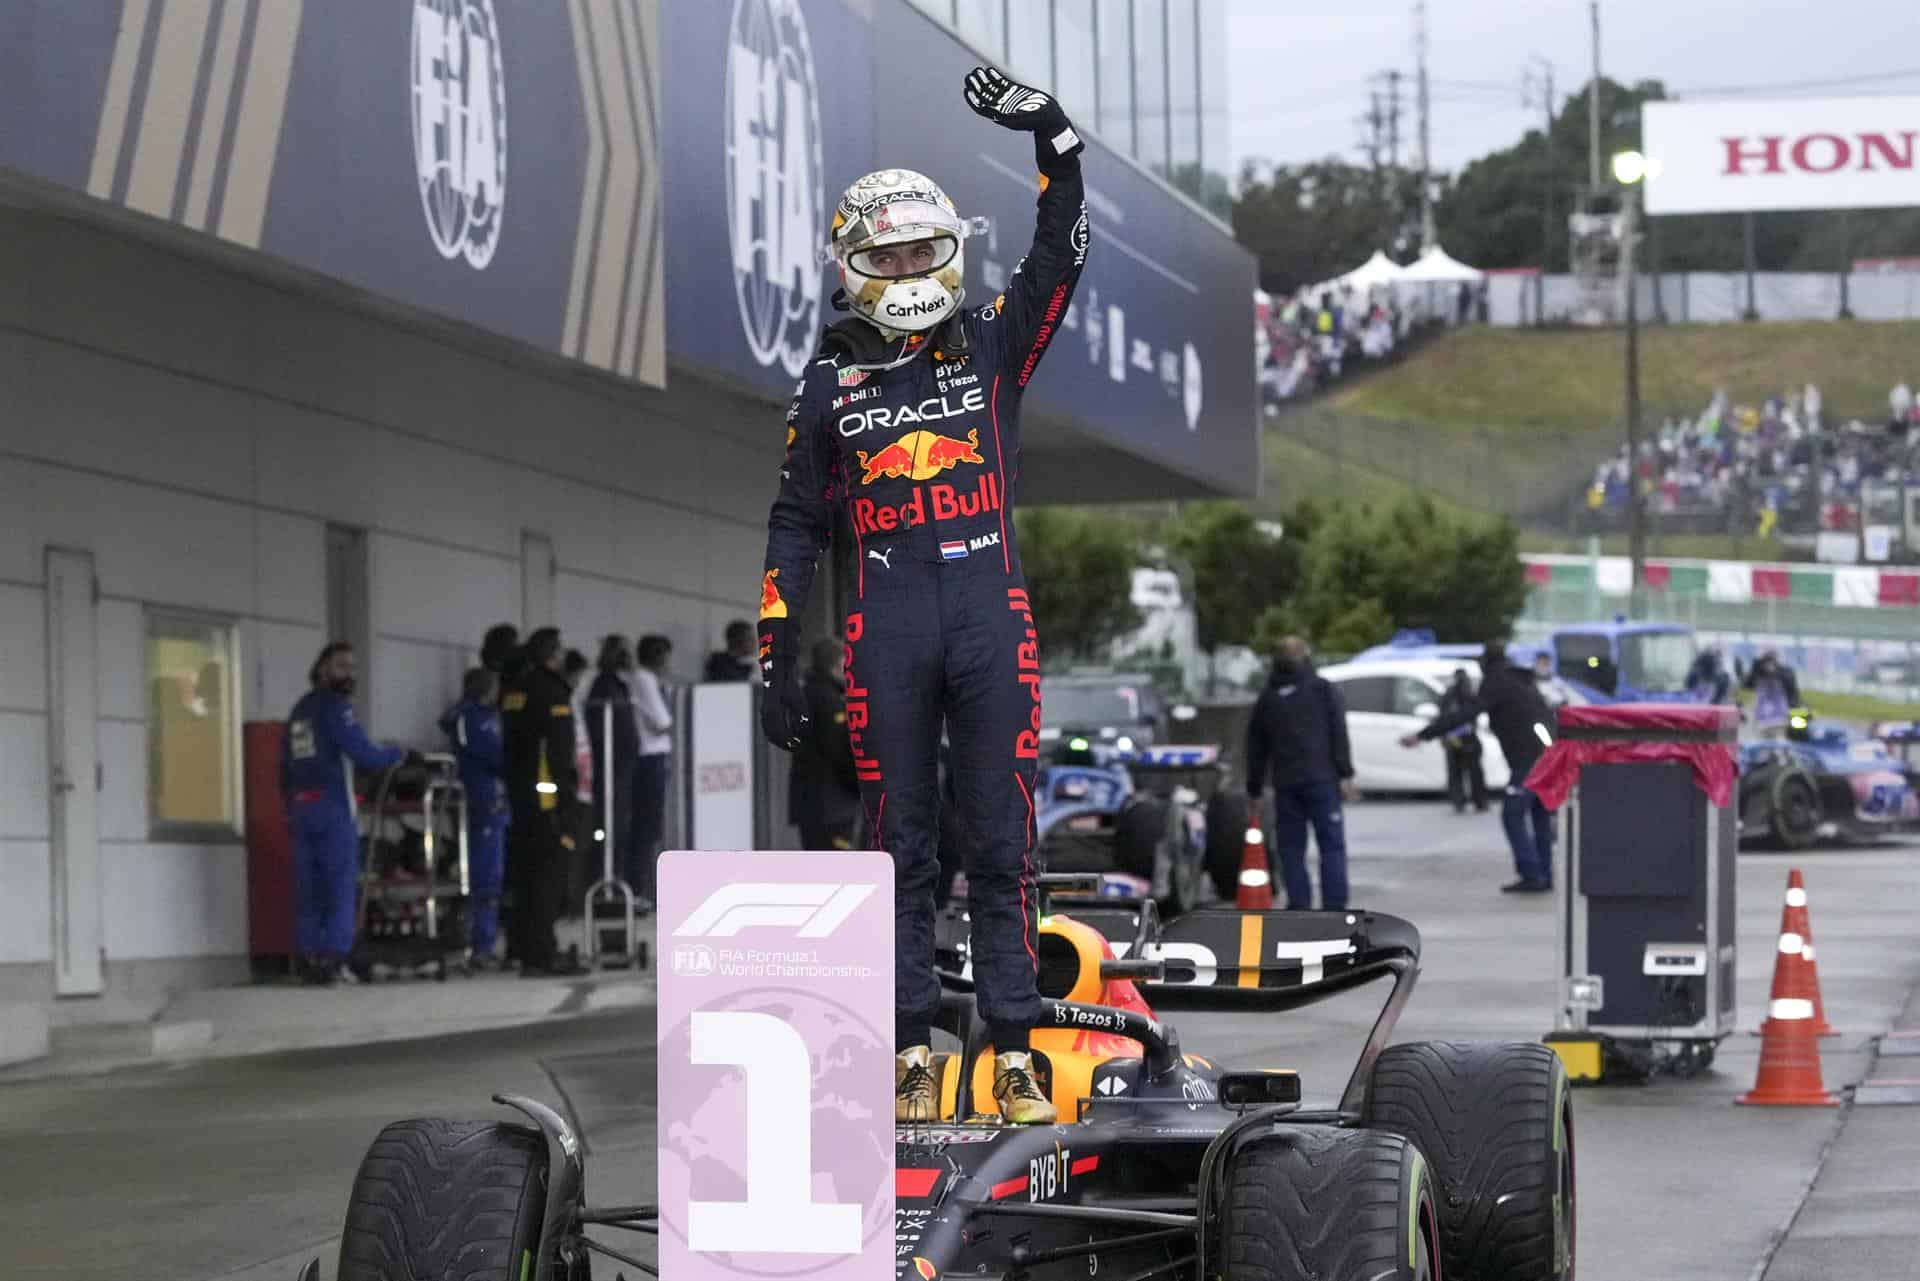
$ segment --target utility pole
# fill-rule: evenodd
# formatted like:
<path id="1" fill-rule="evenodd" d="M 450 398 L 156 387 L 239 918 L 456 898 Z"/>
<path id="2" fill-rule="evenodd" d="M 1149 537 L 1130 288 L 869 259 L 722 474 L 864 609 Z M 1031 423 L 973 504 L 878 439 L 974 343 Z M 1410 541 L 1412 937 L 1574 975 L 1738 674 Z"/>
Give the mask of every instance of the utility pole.
<path id="1" fill-rule="evenodd" d="M 1531 105 L 1531 96 L 1538 84 L 1543 110 L 1543 217 L 1539 272 L 1535 279 L 1535 324 L 1545 324 L 1545 277 L 1552 269 L 1552 250 L 1555 227 L 1554 203 L 1555 166 L 1553 133 L 1554 119 L 1554 66 L 1548 59 L 1535 55 L 1523 74 L 1523 105 Z"/>
<path id="2" fill-rule="evenodd" d="M 1402 73 L 1397 69 L 1386 72 L 1388 85 L 1387 132 L 1387 143 L 1390 168 L 1397 171 L 1400 165 L 1399 138 L 1399 127 L 1401 111 L 1400 82 Z"/>
<path id="3" fill-rule="evenodd" d="M 1428 48 L 1426 0 L 1416 0 L 1415 7 L 1418 111 L 1419 115 L 1421 247 L 1423 253 L 1435 246 L 1436 238 L 1431 193 L 1430 116 L 1427 61 Z"/>
<path id="4" fill-rule="evenodd" d="M 1552 260 L 1551 250 L 1555 226 L 1553 197 L 1554 193 L 1555 173 L 1553 138 L 1555 97 L 1554 96 L 1554 65 L 1545 58 L 1535 55 L 1525 73 L 1526 90 L 1529 98 L 1534 90 L 1536 72 L 1541 78 L 1541 97 L 1539 105 L 1543 108 L 1543 235 L 1540 268 L 1543 275 L 1551 270 Z"/>
<path id="5" fill-rule="evenodd" d="M 1380 176 L 1384 122 L 1384 114 L 1380 92 L 1375 90 L 1370 93 L 1370 108 L 1356 122 L 1362 126 L 1363 136 L 1357 148 L 1366 155 L 1369 167 L 1377 183 Z"/>
<path id="6" fill-rule="evenodd" d="M 1600 192 L 1601 182 L 1600 138 L 1600 111 L 1601 77 L 1599 0 L 1590 0 L 1593 74 L 1589 94 L 1589 191 L 1596 199 Z"/>

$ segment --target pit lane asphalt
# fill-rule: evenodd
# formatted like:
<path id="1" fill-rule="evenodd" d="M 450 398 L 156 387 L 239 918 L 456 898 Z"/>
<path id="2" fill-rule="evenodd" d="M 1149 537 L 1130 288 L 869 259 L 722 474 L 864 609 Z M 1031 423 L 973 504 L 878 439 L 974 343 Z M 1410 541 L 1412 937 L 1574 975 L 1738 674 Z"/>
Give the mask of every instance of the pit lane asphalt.
<path id="1" fill-rule="evenodd" d="M 331 1277 L 348 1185 L 365 1146 L 384 1122 L 411 1115 L 497 1116 L 488 1095 L 508 1089 L 566 1104 L 590 1145 L 589 1193 L 597 1201 L 643 1202 L 653 1195 L 652 1011 L 648 1009 L 513 1029 L 407 1042 L 158 1067 L 0 1087 L 0 1216 L 11 1276 L 72 1281 L 286 1281 L 315 1253 Z M 1699 1080 L 1576 1094 L 1579 1257 L 1583 1281 L 1747 1281 L 1798 1203 L 1839 1115 L 1832 1109 L 1741 1109 L 1731 1102 L 1753 1082 L 1759 1040 L 1742 1032 L 1723 1045 L 1714 1070 Z M 1509 868 L 1494 816 L 1454 817 L 1440 804 L 1372 802 L 1348 810 L 1356 903 L 1411 918 L 1425 936 L 1424 969 L 1398 1038 L 1536 1038 L 1552 1025 L 1552 902 L 1496 893 Z M 1860 1079 L 1872 1036 L 1886 1030 L 1920 976 L 1920 934 L 1912 924 L 1920 892 L 1920 846 L 1741 857 L 1739 884 L 1741 1029 L 1756 1025 L 1764 1009 L 1787 867 L 1805 869 L 1828 1017 L 1844 1034 L 1821 1045 L 1829 1089 Z M 1384 986 L 1284 1016 L 1178 1015 L 1185 1048 L 1242 1066 L 1290 1066 L 1302 1071 L 1310 1101 L 1337 1096 Z"/>

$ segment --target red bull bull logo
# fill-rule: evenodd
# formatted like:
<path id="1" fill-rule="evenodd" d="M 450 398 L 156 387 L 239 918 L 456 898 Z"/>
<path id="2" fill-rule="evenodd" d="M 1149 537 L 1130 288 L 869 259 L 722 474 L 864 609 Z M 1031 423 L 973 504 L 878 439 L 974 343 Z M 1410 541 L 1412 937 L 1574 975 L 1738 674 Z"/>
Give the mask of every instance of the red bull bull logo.
<path id="1" fill-rule="evenodd" d="M 783 619 L 789 616 L 787 607 L 774 581 L 781 572 L 777 567 L 766 571 L 763 582 L 759 617 L 763 620 L 770 619 Z"/>
<path id="2" fill-rule="evenodd" d="M 963 463 L 979 465 L 984 461 L 979 451 L 978 429 L 968 431 L 967 439 L 961 440 L 922 430 L 911 431 L 872 455 L 864 451 L 857 451 L 858 462 L 863 470 L 862 484 L 870 484 L 883 477 L 927 480 Z"/>

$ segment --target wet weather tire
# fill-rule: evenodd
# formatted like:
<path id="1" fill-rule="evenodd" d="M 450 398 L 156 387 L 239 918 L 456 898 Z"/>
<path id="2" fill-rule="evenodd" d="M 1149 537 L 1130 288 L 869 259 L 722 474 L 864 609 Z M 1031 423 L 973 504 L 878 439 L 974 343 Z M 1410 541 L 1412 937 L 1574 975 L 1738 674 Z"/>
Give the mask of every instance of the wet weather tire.
<path id="1" fill-rule="evenodd" d="M 1219 1266 L 1207 1273 L 1231 1281 L 1430 1281 L 1435 1275 L 1436 1193 L 1427 1164 L 1414 1144 L 1388 1132 L 1300 1128 L 1262 1139 L 1238 1151 L 1226 1173 Z"/>
<path id="2" fill-rule="evenodd" d="M 1207 870 L 1217 895 L 1224 900 L 1233 901 L 1237 895 L 1240 869 L 1244 854 L 1245 834 L 1250 824 L 1250 803 L 1245 794 L 1218 790 L 1208 801 L 1206 811 L 1206 858 Z"/>
<path id="3" fill-rule="evenodd" d="M 1803 769 L 1782 770 L 1772 782 L 1770 830 L 1781 848 L 1787 850 L 1805 849 L 1817 839 L 1823 815 L 1818 789 L 1812 777 Z"/>
<path id="4" fill-rule="evenodd" d="M 1156 860 L 1167 835 L 1169 810 L 1166 802 L 1153 798 L 1137 798 L 1122 809 L 1116 820 L 1114 842 L 1115 870 L 1151 881 L 1154 877 Z"/>
<path id="5" fill-rule="evenodd" d="M 424 1119 L 389 1124 L 372 1143 L 355 1178 L 342 1239 L 337 1281 L 518 1281 L 526 1274 L 522 1262 L 537 1248 L 547 1183 L 547 1158 L 544 1138 L 526 1126 Z"/>
<path id="6" fill-rule="evenodd" d="M 1558 1056 L 1544 1044 L 1418 1042 L 1386 1048 L 1373 1069 L 1366 1124 L 1408 1137 L 1429 1158 L 1437 1187 L 1445 1276 L 1480 1281 L 1570 1281 L 1574 1274 L 1575 1208 L 1573 1126 L 1566 1073 Z"/>

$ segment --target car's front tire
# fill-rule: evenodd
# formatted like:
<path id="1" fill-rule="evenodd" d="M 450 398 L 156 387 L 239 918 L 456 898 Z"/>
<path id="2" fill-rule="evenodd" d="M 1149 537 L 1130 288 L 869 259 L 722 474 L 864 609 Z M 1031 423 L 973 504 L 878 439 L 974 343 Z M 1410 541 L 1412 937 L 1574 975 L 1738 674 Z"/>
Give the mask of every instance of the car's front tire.
<path id="1" fill-rule="evenodd" d="M 1560 1058 L 1546 1045 L 1527 1042 L 1493 1043 L 1417 1042 L 1387 1047 L 1373 1069 L 1366 1124 L 1407 1137 L 1429 1157 L 1436 1180 L 1446 1276 L 1483 1281 L 1570 1281 L 1574 1274 L 1575 1201 L 1573 1123 L 1567 1077 Z"/>
<path id="2" fill-rule="evenodd" d="M 1233 901 L 1237 895 L 1240 871 L 1245 849 L 1246 834 L 1251 822 L 1251 805 L 1245 793 L 1219 790 L 1209 798 L 1206 809 L 1206 864 L 1216 893 L 1222 900 Z"/>
<path id="3" fill-rule="evenodd" d="M 538 1243 L 546 1199 L 548 1158 L 544 1137 L 528 1127 L 511 1124 L 420 1119 L 389 1124 L 372 1143 L 355 1177 L 341 1245 L 336 1281 L 519 1281 L 532 1275 L 531 1260 Z"/>
<path id="4" fill-rule="evenodd" d="M 1167 837 L 1170 806 L 1156 797 L 1135 795 L 1116 816 L 1114 840 L 1114 863 L 1116 870 L 1150 881 L 1154 878 L 1158 859 Z"/>
<path id="5" fill-rule="evenodd" d="M 1304 1127 L 1282 1131 L 1239 1150 L 1227 1170 L 1218 1268 L 1208 1272 L 1227 1281 L 1289 1281 L 1310 1277 L 1318 1281 L 1430 1281 L 1439 1274 L 1436 1191 L 1427 1163 L 1414 1143 L 1386 1132 Z"/>

